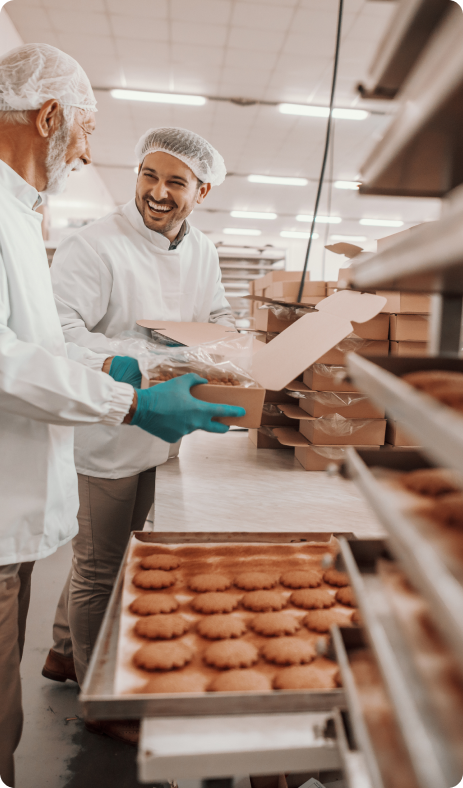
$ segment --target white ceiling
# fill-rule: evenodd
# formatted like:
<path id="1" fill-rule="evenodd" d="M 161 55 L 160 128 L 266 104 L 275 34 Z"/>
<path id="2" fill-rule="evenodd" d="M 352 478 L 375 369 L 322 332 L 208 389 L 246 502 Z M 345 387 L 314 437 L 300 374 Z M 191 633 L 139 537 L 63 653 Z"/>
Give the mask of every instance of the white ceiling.
<path id="1" fill-rule="evenodd" d="M 250 227 L 263 230 L 257 242 L 283 244 L 279 231 L 307 229 L 293 217 L 298 213 L 312 213 L 323 148 L 326 119 L 281 115 L 274 105 L 239 106 L 228 101 L 209 100 L 204 107 L 187 107 L 113 100 L 107 89 L 117 87 L 198 94 L 210 97 L 253 99 L 259 101 L 328 104 L 338 4 L 337 0 L 181 0 L 14 0 L 8 4 L 8 13 L 25 42 L 42 41 L 60 47 L 79 60 L 91 79 L 98 99 L 98 127 L 93 139 L 94 162 L 117 204 L 131 198 L 135 182 L 133 148 L 139 136 L 150 126 L 174 125 L 190 128 L 207 138 L 223 154 L 230 174 L 224 185 L 214 189 L 194 217 L 194 223 L 214 239 L 241 242 L 244 238 L 221 235 L 224 227 Z M 360 105 L 354 87 L 363 77 L 396 4 L 379 0 L 345 0 L 342 46 L 335 105 L 347 107 Z M 330 231 L 337 233 L 380 237 L 396 230 L 360 227 L 360 217 L 402 219 L 406 226 L 437 217 L 438 201 L 366 197 L 333 189 L 331 211 L 344 219 Z M 390 105 L 378 103 L 368 105 L 376 112 L 363 121 L 336 120 L 332 179 L 355 179 L 365 158 L 389 122 Z M 267 186 L 248 183 L 246 176 L 251 173 L 305 176 L 311 180 L 308 187 Z M 228 213 L 234 209 L 277 212 L 279 218 L 273 222 L 231 218 Z M 327 211 L 328 188 L 321 211 Z"/>

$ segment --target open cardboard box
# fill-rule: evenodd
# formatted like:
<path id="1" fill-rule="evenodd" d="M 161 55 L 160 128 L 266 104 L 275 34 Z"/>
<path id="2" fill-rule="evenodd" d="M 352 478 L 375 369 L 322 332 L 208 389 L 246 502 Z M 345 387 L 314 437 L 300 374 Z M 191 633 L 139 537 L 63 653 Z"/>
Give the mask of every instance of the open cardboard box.
<path id="1" fill-rule="evenodd" d="M 403 341 L 390 341 L 390 352 L 392 356 L 411 357 L 425 356 L 429 355 L 428 350 L 428 342 L 410 341 L 401 340 Z"/>
<path id="2" fill-rule="evenodd" d="M 386 419 L 363 417 L 359 419 L 348 418 L 356 428 L 352 434 L 342 435 L 332 435 L 323 428 L 323 417 L 312 417 L 296 405 L 286 405 L 282 404 L 281 409 L 288 418 L 298 420 L 299 426 L 299 433 L 307 439 L 310 444 L 318 446 L 329 445 L 353 445 L 354 441 L 359 445 L 383 445 L 385 441 Z"/>
<path id="3" fill-rule="evenodd" d="M 345 458 L 345 450 L 342 446 L 331 444 L 332 445 L 317 446 L 311 445 L 307 439 L 299 432 L 293 428 L 285 427 L 274 428 L 273 432 L 282 446 L 289 448 L 294 447 L 295 456 L 305 470 L 310 471 L 324 471 L 331 463 L 341 464 Z M 378 449 L 381 447 L 372 445 L 364 446 L 357 445 L 353 448 L 360 449 Z"/>
<path id="4" fill-rule="evenodd" d="M 342 291 L 324 299 L 316 310 L 303 316 L 266 346 L 254 341 L 252 360 L 252 375 L 256 387 L 226 386 L 203 384 L 192 388 L 191 393 L 202 401 L 243 406 L 246 410 L 246 416 L 234 419 L 220 419 L 226 424 L 252 428 L 259 428 L 266 390 L 279 391 L 310 366 L 321 356 L 352 332 L 352 320 L 361 323 L 372 319 L 383 307 L 385 301 L 381 297 L 349 291 Z M 174 332 L 176 339 L 186 345 L 191 345 L 191 327 L 199 324 L 172 323 L 168 326 L 157 321 L 156 330 L 162 329 L 172 339 Z M 156 383 L 145 378 L 142 382 L 142 387 L 147 387 Z M 233 360 L 239 367 L 239 357 Z"/>
<path id="5" fill-rule="evenodd" d="M 389 354 L 389 340 L 364 340 L 365 344 L 356 349 L 353 346 L 352 351 L 357 353 L 364 356 L 383 356 Z M 347 352 L 351 352 L 351 350 L 344 351 L 338 347 L 334 347 L 320 358 L 318 359 L 316 363 L 340 365 L 345 364 L 345 357 Z M 343 343 L 340 343 L 341 347 Z"/>
<path id="6" fill-rule="evenodd" d="M 312 391 L 355 392 L 359 391 L 351 384 L 346 382 L 344 374 L 345 368 L 341 365 L 328 365 L 316 363 L 304 371 L 303 378 L 304 384 Z M 331 374 L 323 374 L 327 370 Z"/>
<path id="7" fill-rule="evenodd" d="M 347 418 L 362 418 L 383 419 L 385 415 L 385 410 L 378 407 L 373 402 L 363 395 L 349 392 L 327 392 L 336 398 L 336 403 L 332 405 L 318 401 L 317 395 L 321 392 L 312 392 L 303 384 L 304 388 L 293 388 L 306 396 L 297 400 L 298 405 L 295 404 L 296 400 L 291 397 L 291 403 L 280 402 L 279 408 L 291 418 L 302 418 L 299 414 L 301 410 L 316 418 L 327 416 L 337 413 Z M 289 405 L 289 411 L 285 410 Z"/>

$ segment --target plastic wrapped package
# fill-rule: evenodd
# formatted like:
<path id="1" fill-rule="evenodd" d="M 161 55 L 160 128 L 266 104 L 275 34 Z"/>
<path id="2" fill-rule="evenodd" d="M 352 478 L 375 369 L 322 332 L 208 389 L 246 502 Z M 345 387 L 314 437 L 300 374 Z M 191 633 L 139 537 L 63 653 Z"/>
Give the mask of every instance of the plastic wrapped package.
<path id="1" fill-rule="evenodd" d="M 335 413 L 328 416 L 320 417 L 315 420 L 316 427 L 329 436 L 352 436 L 361 429 L 376 421 L 375 419 L 352 419 L 346 418 L 339 414 Z"/>
<path id="2" fill-rule="evenodd" d="M 368 399 L 365 395 L 346 392 L 345 393 L 326 391 L 291 391 L 287 390 L 286 393 L 290 396 L 296 399 L 309 399 L 320 404 L 333 408 L 338 407 L 346 407 L 350 405 L 357 404 Z"/>
<path id="3" fill-rule="evenodd" d="M 310 311 L 314 311 L 314 308 L 308 305 L 306 307 L 300 306 L 297 307 L 293 306 L 285 306 L 278 304 L 273 304 L 269 303 L 267 304 L 263 304 L 258 308 L 263 310 L 265 309 L 271 311 L 279 320 L 293 320 L 302 317 Z"/>

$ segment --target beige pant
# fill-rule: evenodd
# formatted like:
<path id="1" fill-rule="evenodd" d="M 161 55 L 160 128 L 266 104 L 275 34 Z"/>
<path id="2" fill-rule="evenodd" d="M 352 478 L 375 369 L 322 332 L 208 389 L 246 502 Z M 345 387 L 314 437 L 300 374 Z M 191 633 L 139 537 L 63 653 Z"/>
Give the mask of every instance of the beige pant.
<path id="1" fill-rule="evenodd" d="M 20 665 L 24 644 L 27 614 L 30 600 L 31 578 L 34 562 L 0 566 L 0 776 L 7 786 L 14 786 L 14 763 L 13 756 L 20 740 L 23 722 L 20 670 Z"/>
<path id="2" fill-rule="evenodd" d="M 54 649 L 65 656 L 73 655 L 78 681 L 82 684 L 112 590 L 131 532 L 135 530 L 142 530 L 154 498 L 155 472 L 155 468 L 133 476 L 112 480 L 78 474 L 80 507 L 78 515 L 79 532 L 73 541 L 73 558 L 71 571 L 60 598 L 53 627 Z"/>

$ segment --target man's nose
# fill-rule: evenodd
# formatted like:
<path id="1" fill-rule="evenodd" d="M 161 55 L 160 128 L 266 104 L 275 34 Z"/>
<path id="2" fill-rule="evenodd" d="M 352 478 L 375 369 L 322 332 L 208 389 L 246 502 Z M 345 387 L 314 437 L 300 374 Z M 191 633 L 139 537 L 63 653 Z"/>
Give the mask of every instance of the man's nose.
<path id="1" fill-rule="evenodd" d="M 163 181 L 159 180 L 156 184 L 153 185 L 151 192 L 154 199 L 158 200 L 169 199 L 169 192 L 167 186 Z"/>
<path id="2" fill-rule="evenodd" d="M 92 162 L 92 158 L 90 144 L 89 140 L 87 138 L 84 153 L 82 154 L 80 158 L 84 165 L 91 164 Z"/>

